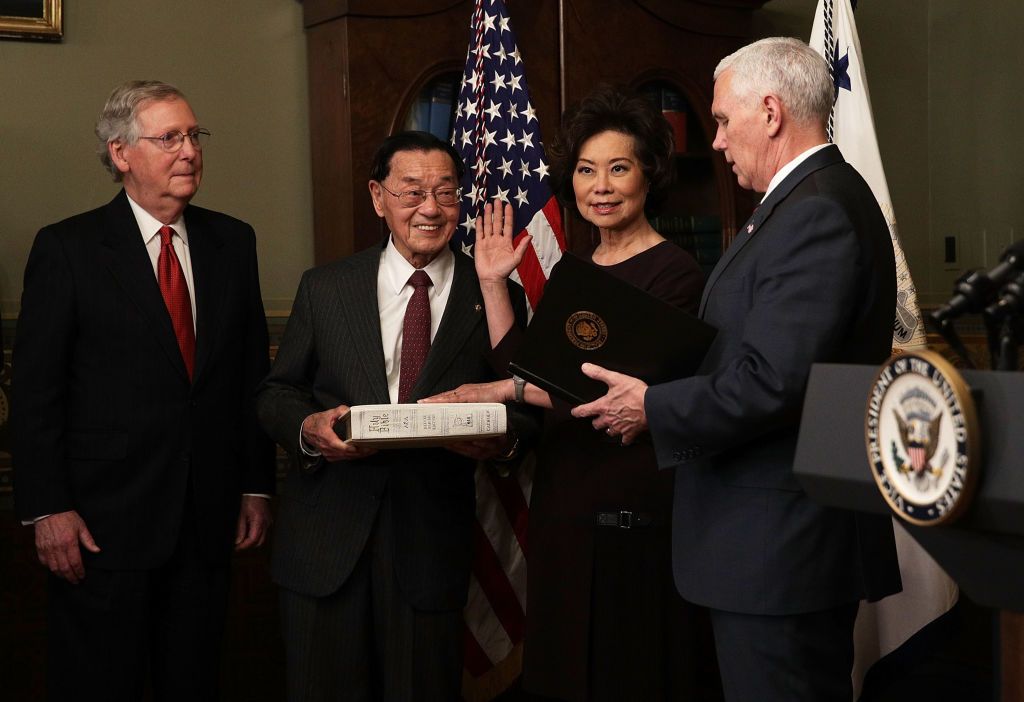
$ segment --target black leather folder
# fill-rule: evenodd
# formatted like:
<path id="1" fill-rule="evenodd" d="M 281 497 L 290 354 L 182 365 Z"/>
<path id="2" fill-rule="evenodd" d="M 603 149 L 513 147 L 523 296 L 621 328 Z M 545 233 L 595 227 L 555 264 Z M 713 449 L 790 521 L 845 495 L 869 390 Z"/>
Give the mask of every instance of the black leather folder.
<path id="1" fill-rule="evenodd" d="M 650 385 L 692 375 L 698 368 L 716 334 L 715 328 L 692 315 L 614 276 L 601 268 L 567 252 L 553 270 L 542 299 L 526 331 L 524 342 L 510 364 L 512 372 L 547 391 L 573 404 L 582 404 L 598 398 L 607 393 L 607 385 L 584 375 L 580 369 L 581 363 L 588 362 L 642 379 Z"/>

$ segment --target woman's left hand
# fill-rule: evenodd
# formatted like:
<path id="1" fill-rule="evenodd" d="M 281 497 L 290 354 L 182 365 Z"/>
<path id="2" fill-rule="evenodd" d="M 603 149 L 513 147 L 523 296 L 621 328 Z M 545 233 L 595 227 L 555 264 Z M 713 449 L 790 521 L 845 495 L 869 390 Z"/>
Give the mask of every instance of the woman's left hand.
<path id="1" fill-rule="evenodd" d="M 419 400 L 420 403 L 456 403 L 479 402 L 493 402 L 500 403 L 514 400 L 514 390 L 511 379 L 504 379 L 485 383 L 476 383 L 464 384 L 452 390 Z"/>

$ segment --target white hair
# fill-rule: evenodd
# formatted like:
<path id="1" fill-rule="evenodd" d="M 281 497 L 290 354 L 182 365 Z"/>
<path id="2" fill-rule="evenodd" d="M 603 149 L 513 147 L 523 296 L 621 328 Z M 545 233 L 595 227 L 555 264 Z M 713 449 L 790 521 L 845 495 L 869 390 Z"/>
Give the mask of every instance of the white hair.
<path id="1" fill-rule="evenodd" d="M 821 55 L 802 41 L 788 37 L 770 37 L 754 42 L 723 58 L 715 69 L 714 77 L 716 81 L 724 71 L 731 71 L 731 88 L 736 96 L 748 95 L 752 100 L 759 100 L 769 93 L 778 97 L 796 122 L 806 125 L 825 125 L 834 102 L 834 86 L 827 64 Z"/>

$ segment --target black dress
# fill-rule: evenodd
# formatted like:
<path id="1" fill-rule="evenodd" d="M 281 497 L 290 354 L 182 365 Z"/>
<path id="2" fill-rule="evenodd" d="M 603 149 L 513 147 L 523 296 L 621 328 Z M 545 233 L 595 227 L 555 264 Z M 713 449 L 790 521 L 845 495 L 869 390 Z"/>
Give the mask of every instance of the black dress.
<path id="1" fill-rule="evenodd" d="M 627 448 L 592 428 L 589 420 L 575 420 L 568 415 L 568 407 L 555 407 L 538 451 L 529 520 L 527 612 L 523 688 L 532 693 L 565 700 L 705 700 L 704 687 L 717 684 L 712 641 L 703 615 L 677 595 L 672 577 L 670 543 L 673 473 L 658 470 L 648 436 Z M 704 279 L 694 258 L 670 242 L 664 242 L 606 270 L 664 300 L 695 313 Z M 633 522 L 650 522 L 630 529 L 597 525 L 598 512 L 616 515 L 621 511 L 633 512 Z"/>

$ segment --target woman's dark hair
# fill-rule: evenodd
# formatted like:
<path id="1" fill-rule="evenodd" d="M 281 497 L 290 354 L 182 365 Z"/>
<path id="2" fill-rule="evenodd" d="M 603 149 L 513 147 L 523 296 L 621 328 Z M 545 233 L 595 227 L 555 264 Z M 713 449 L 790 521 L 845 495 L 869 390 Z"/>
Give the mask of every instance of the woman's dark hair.
<path id="1" fill-rule="evenodd" d="M 441 151 L 451 156 L 459 181 L 465 173 L 465 166 L 459 153 L 450 143 L 442 140 L 430 133 L 419 131 L 405 131 L 387 137 L 378 148 L 373 157 L 370 172 L 370 180 L 382 182 L 389 176 L 392 157 L 398 152 L 409 151 L 419 151 L 424 152 Z"/>
<path id="2" fill-rule="evenodd" d="M 563 113 L 561 130 L 551 144 L 548 152 L 551 162 L 552 185 L 556 196 L 565 207 L 578 216 L 573 185 L 573 175 L 581 148 L 587 140 L 604 131 L 615 131 L 633 137 L 635 153 L 650 189 L 645 204 L 645 212 L 651 215 L 664 200 L 674 175 L 672 159 L 673 149 L 672 128 L 651 101 L 627 89 L 600 84 L 588 95 Z"/>

